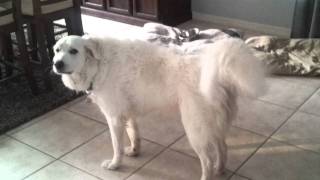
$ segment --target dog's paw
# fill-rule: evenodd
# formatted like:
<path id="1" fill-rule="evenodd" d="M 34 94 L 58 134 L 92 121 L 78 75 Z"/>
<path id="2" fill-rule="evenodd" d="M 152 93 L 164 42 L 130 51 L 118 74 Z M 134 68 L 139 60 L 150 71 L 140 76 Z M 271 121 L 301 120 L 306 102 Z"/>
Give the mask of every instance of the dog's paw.
<path id="1" fill-rule="evenodd" d="M 139 151 L 136 149 L 131 147 L 131 146 L 127 146 L 129 147 L 126 147 L 124 153 L 125 151 L 125 155 L 131 157 L 138 156 L 139 155 Z"/>
<path id="2" fill-rule="evenodd" d="M 108 170 L 115 170 L 119 168 L 120 164 L 118 163 L 116 163 L 111 160 L 105 160 L 101 163 L 101 167 Z"/>

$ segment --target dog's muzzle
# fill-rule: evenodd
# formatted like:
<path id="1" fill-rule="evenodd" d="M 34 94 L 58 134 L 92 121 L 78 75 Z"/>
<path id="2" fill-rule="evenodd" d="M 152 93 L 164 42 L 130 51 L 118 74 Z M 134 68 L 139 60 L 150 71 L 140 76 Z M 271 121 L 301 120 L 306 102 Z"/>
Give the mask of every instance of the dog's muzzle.
<path id="1" fill-rule="evenodd" d="M 65 71 L 65 65 L 63 61 L 57 61 L 57 62 L 53 64 L 55 65 L 53 65 L 56 72 L 56 73 L 61 74 L 72 74 L 72 72 Z"/>

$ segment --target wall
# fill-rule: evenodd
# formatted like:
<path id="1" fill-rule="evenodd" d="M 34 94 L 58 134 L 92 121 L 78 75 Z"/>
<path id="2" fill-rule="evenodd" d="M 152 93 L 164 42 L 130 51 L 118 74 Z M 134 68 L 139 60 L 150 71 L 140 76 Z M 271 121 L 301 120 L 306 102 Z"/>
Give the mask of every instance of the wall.
<path id="1" fill-rule="evenodd" d="M 263 24 L 280 27 L 287 28 L 291 27 L 294 9 L 295 1 L 297 0 L 192 0 L 192 11 L 198 13 L 224 17 L 227 18 L 238 19 L 255 23 Z"/>

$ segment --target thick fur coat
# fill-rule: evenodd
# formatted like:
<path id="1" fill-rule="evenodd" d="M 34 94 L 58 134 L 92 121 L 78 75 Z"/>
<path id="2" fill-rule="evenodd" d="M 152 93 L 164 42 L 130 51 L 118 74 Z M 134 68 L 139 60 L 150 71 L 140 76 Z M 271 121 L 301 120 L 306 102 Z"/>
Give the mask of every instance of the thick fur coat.
<path id="1" fill-rule="evenodd" d="M 127 155 L 132 156 L 139 154 L 140 144 L 139 135 L 136 120 L 141 116 L 152 110 L 171 105 L 178 106 L 180 111 L 183 125 L 190 143 L 201 161 L 202 173 L 201 180 L 211 180 L 214 174 L 222 174 L 227 158 L 227 149 L 225 138 L 230 123 L 236 117 L 237 109 L 237 100 L 239 96 L 250 97 L 256 97 L 264 89 L 264 71 L 259 62 L 252 54 L 250 49 L 239 39 L 227 39 L 218 41 L 214 44 L 210 44 L 200 52 L 196 54 L 186 54 L 174 47 L 161 47 L 151 43 L 138 40 L 121 40 L 110 37 L 101 38 L 87 36 L 83 37 L 69 36 L 58 41 L 54 48 L 55 52 L 53 69 L 57 74 L 61 74 L 64 84 L 71 89 L 79 91 L 90 91 L 94 100 L 106 118 L 109 126 L 113 144 L 114 154 L 113 159 L 103 161 L 102 166 L 108 169 L 115 169 L 120 166 L 123 152 Z M 123 148 L 123 135 L 125 129 L 130 139 L 131 147 Z"/>

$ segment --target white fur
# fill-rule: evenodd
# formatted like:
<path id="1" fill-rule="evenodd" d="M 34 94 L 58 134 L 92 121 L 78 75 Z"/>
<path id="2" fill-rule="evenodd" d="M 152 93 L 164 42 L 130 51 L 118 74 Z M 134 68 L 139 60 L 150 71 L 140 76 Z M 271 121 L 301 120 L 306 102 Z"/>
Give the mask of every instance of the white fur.
<path id="1" fill-rule="evenodd" d="M 227 157 L 227 147 L 225 141 L 226 132 L 231 122 L 236 116 L 237 109 L 236 104 L 238 96 L 255 97 L 262 91 L 264 83 L 263 75 L 264 72 L 258 61 L 251 53 L 249 49 L 241 40 L 235 39 L 220 40 L 213 44 L 209 44 L 205 49 L 198 54 L 188 55 L 173 47 L 168 48 L 137 40 L 121 40 L 110 37 L 101 38 L 91 37 L 81 37 L 69 36 L 58 41 L 55 48 L 60 50 L 54 58 L 54 62 L 61 60 L 66 64 L 66 71 L 71 71 L 72 75 L 61 73 L 64 84 L 71 89 L 82 91 L 87 90 L 93 81 L 92 96 L 107 119 L 110 130 L 114 151 L 113 159 L 104 161 L 102 166 L 112 170 L 118 168 L 121 162 L 123 150 L 122 136 L 126 127 L 131 142 L 131 146 L 125 149 L 127 155 L 133 156 L 139 153 L 140 144 L 136 121 L 137 117 L 155 109 L 170 105 L 175 105 L 179 107 L 186 134 L 191 145 L 200 158 L 202 169 L 202 175 L 201 180 L 211 180 L 214 173 L 221 174 L 224 169 Z M 71 47 L 76 49 L 80 52 L 75 55 L 68 55 L 68 51 Z M 214 151 L 217 155 L 214 163 Z"/>

